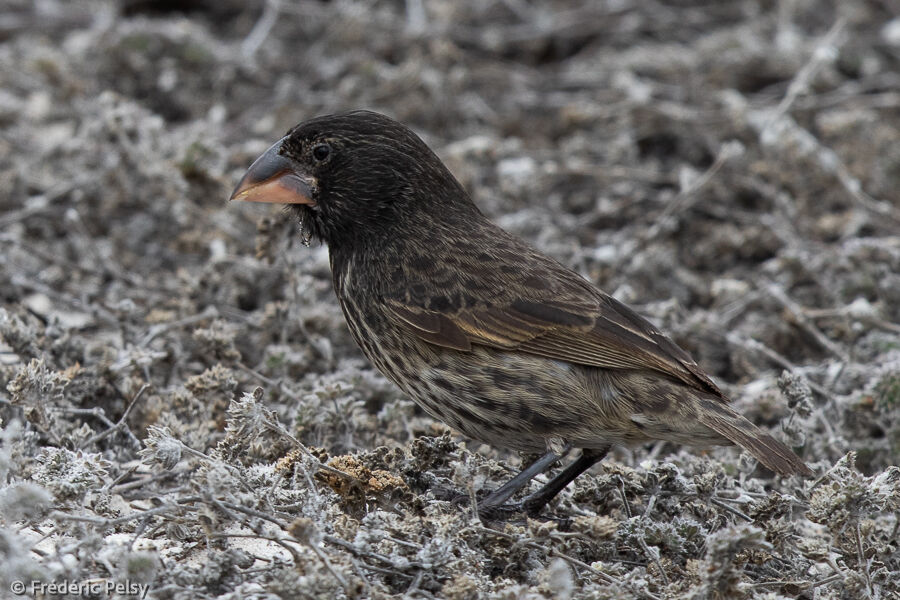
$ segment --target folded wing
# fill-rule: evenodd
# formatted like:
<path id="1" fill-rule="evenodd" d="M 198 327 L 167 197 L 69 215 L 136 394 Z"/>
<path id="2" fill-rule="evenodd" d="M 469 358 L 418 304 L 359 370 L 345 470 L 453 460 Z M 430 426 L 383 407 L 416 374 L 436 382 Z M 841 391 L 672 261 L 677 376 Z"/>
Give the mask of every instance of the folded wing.
<path id="1" fill-rule="evenodd" d="M 724 395 L 689 356 L 645 319 L 623 304 L 585 284 L 569 285 L 562 294 L 557 283 L 554 298 L 513 298 L 500 302 L 495 301 L 479 306 L 439 311 L 425 309 L 426 302 L 417 302 L 405 294 L 405 302 L 395 299 L 386 300 L 388 310 L 397 322 L 425 341 L 442 347 L 469 352 L 473 345 L 512 350 L 582 365 L 613 369 L 651 369 L 675 378 L 694 388 L 708 392 L 726 402 Z"/>

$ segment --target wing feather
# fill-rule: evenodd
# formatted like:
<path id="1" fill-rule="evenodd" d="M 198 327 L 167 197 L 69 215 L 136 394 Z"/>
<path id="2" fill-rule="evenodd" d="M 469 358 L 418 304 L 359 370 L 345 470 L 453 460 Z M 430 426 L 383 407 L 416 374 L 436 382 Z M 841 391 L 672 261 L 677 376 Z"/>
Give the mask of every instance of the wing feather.
<path id="1" fill-rule="evenodd" d="M 461 326 L 448 316 L 440 313 L 403 305 L 396 302 L 388 302 L 389 311 L 402 323 L 412 330 L 415 335 L 428 342 L 436 345 L 462 351 L 470 351 L 472 342 L 470 338 Z"/>
<path id="2" fill-rule="evenodd" d="M 443 312 L 432 311 L 391 300 L 387 302 L 389 312 L 421 339 L 436 345 L 468 352 L 473 344 L 508 350 L 515 349 L 529 354 L 590 366 L 613 369 L 652 369 L 676 378 L 695 388 L 710 392 L 724 399 L 724 395 L 685 352 L 634 311 L 612 298 L 596 291 L 597 296 L 572 302 L 561 300 L 515 299 L 505 304 Z"/>
<path id="3" fill-rule="evenodd" d="M 473 345 L 518 351 L 557 360 L 610 369 L 652 369 L 725 400 L 725 396 L 686 353 L 645 319 L 631 309 L 595 287 L 575 273 L 497 228 L 486 228 L 484 237 L 462 243 L 455 239 L 451 249 L 435 262 L 431 248 L 426 263 L 447 265 L 435 290 L 435 274 L 399 269 L 403 276 L 392 281 L 381 298 L 388 316 L 420 338 L 434 345 L 469 352 Z"/>

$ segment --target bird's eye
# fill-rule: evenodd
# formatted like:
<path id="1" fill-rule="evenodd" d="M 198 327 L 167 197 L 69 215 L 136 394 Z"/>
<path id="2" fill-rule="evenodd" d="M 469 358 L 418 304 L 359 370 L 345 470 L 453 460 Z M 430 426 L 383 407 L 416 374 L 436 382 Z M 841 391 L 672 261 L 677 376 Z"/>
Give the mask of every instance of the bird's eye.
<path id="1" fill-rule="evenodd" d="M 330 156 L 331 152 L 331 148 L 329 144 L 322 143 L 314 146 L 312 150 L 312 155 L 315 160 L 319 162 L 323 162 Z"/>

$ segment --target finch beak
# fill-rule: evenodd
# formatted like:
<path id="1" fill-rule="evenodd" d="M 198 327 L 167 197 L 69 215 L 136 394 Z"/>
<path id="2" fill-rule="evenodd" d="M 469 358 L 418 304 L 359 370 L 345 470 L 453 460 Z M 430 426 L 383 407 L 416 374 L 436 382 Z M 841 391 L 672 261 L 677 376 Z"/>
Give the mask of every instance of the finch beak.
<path id="1" fill-rule="evenodd" d="M 312 196 L 316 186 L 315 178 L 305 174 L 298 173 L 293 162 L 278 153 L 284 140 L 277 142 L 253 162 L 232 193 L 230 200 L 238 200 L 273 203 L 315 205 Z"/>

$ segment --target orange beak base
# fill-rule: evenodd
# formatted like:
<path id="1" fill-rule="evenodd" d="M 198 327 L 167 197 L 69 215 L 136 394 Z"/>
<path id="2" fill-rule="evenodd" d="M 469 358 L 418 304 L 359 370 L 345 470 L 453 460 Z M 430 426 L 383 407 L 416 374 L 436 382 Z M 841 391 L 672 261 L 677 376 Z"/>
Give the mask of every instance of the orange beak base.
<path id="1" fill-rule="evenodd" d="M 296 172 L 293 162 L 278 153 L 284 140 L 280 140 L 253 162 L 253 163 L 237 185 L 229 200 L 238 200 L 273 203 L 315 205 L 311 197 L 316 183 L 314 178 Z"/>

